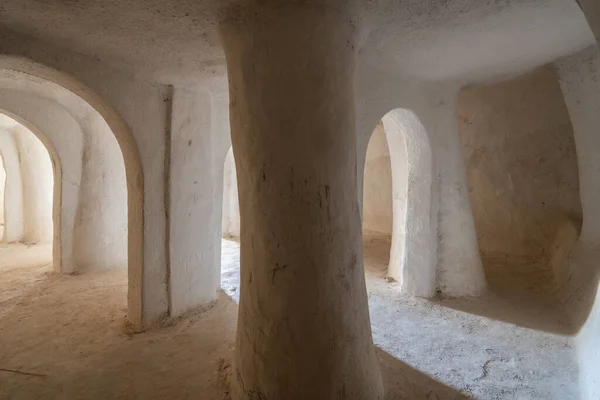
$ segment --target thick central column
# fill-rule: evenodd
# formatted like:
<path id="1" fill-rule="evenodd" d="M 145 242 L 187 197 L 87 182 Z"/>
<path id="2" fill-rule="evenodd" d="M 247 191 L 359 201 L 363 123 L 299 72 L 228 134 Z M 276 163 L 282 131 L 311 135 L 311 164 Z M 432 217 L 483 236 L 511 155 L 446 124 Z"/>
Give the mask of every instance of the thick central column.
<path id="1" fill-rule="evenodd" d="M 356 189 L 356 151 L 354 117 L 355 28 L 351 17 L 329 8 L 309 6 L 288 5 L 271 8 L 267 6 L 232 9 L 221 28 L 226 53 L 229 79 L 231 132 L 239 185 L 241 225 L 241 282 L 238 326 L 232 383 L 234 399 L 294 400 L 347 399 L 383 399 L 383 388 L 372 341 L 362 260 L 361 227 Z"/>

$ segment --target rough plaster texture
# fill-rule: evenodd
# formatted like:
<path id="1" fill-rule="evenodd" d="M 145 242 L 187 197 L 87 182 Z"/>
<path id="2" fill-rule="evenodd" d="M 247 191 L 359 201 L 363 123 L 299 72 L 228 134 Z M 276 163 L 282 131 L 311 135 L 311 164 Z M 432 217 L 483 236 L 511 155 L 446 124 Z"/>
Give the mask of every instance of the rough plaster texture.
<path id="1" fill-rule="evenodd" d="M 568 278 L 559 291 L 562 301 L 569 309 L 576 323 L 583 326 L 577 338 L 580 378 L 580 388 L 582 399 L 589 400 L 596 399 L 600 397 L 600 319 L 600 293 L 598 289 L 600 270 L 597 263 L 600 256 L 600 189 L 600 136 L 599 132 L 600 120 L 600 55 L 597 47 L 592 47 L 582 52 L 557 63 L 558 74 L 573 128 L 578 161 L 580 191 L 583 220 L 579 240 L 571 251 L 568 268 Z"/>
<path id="2" fill-rule="evenodd" d="M 232 148 L 230 148 L 225 159 L 223 175 L 223 194 L 222 217 L 222 233 L 223 237 L 240 237 L 240 223 L 239 204 L 237 180 L 235 161 Z"/>
<path id="3" fill-rule="evenodd" d="M 435 295 L 436 285 L 436 226 L 431 224 L 434 217 L 431 202 L 433 180 L 431 147 L 427 133 L 415 114 L 407 110 L 397 109 L 386 114 L 374 132 L 367 150 L 364 181 L 363 226 L 367 229 L 387 233 L 393 233 L 388 275 L 401 282 L 401 292 L 424 297 L 431 297 Z"/>
<path id="4" fill-rule="evenodd" d="M 484 259 L 503 257 L 508 261 L 522 263 L 525 268 L 537 261 L 549 262 L 555 249 L 555 239 L 561 228 L 572 220 L 581 220 L 577 159 L 571 123 L 556 74 L 552 69 L 543 68 L 517 78 L 500 83 L 470 87 L 461 91 L 459 103 L 460 132 L 467 163 L 467 173 L 479 248 Z"/>
<path id="5" fill-rule="evenodd" d="M 21 175 L 23 187 L 23 210 L 24 228 L 22 241 L 27 244 L 46 243 L 51 243 L 53 239 L 53 165 L 47 150 L 39 139 L 30 131 L 22 125 L 18 125 L 13 128 L 13 135 L 17 143 L 21 168 Z"/>
<path id="6" fill-rule="evenodd" d="M 191 308 L 215 299 L 216 291 L 220 286 L 220 246 L 221 238 L 220 225 L 221 217 L 220 198 L 222 194 L 223 176 L 222 162 L 228 138 L 212 126 L 212 95 L 204 90 L 197 91 L 175 88 L 172 103 L 170 147 L 169 233 L 171 315 L 179 315 Z"/>
<path id="7" fill-rule="evenodd" d="M 378 123 L 372 135 L 368 145 L 366 156 L 364 175 L 363 202 L 363 228 L 368 230 L 390 234 L 392 234 L 393 219 L 392 206 L 392 173 L 390 157 L 385 131 L 382 124 Z M 393 149 L 400 159 L 406 159 L 406 145 Z M 398 199 L 404 207 L 406 200 L 406 192 L 398 189 Z M 407 165 L 405 161 L 405 168 L 398 171 L 397 173 L 406 175 Z M 403 234 L 403 232 L 398 232 L 398 234 Z"/>
<path id="8" fill-rule="evenodd" d="M 90 113 L 82 122 L 81 128 L 84 134 L 83 152 L 80 156 L 82 160 L 82 169 L 80 193 L 80 202 L 77 214 L 77 224 L 75 230 L 75 258 L 78 265 L 82 270 L 113 268 L 127 268 L 127 189 L 125 171 L 122 154 L 117 142 L 114 136 L 102 118 L 96 113 Z"/>
<path id="9" fill-rule="evenodd" d="M 425 109 L 432 111 L 424 113 L 418 111 L 414 113 L 423 115 L 421 119 L 423 124 L 430 136 L 435 175 L 437 174 L 438 186 L 432 189 L 434 201 L 439 201 L 437 232 L 438 241 L 437 246 L 438 263 L 436 273 L 436 286 L 438 291 L 449 296 L 476 295 L 483 293 L 487 287 L 478 250 L 466 179 L 466 168 L 459 135 L 456 103 L 458 94 L 455 88 L 445 88 L 435 94 L 429 94 L 425 101 Z"/>
<path id="10" fill-rule="evenodd" d="M 21 168 L 18 154 L 18 148 L 11 130 L 4 128 L 0 132 L 0 152 L 2 156 L 3 166 L 6 172 L 4 207 L 5 223 L 3 235 L 3 241 L 9 243 L 22 241 L 24 229 L 23 212 L 23 185 L 21 177 Z M 15 125 L 11 124 L 11 128 Z M 0 117 L 5 117 L 1 114 Z"/>
<path id="11" fill-rule="evenodd" d="M 337 10 L 290 5 L 274 8 L 265 5 L 231 10 L 221 29 L 226 51 L 229 77 L 231 132 L 239 185 L 241 224 L 241 273 L 240 304 L 232 384 L 234 399 L 273 398 L 298 399 L 344 397 L 376 400 L 383 398 L 383 387 L 372 342 L 362 261 L 361 234 L 356 175 L 356 142 L 354 134 L 354 77 L 356 36 L 351 17 Z"/>
<path id="12" fill-rule="evenodd" d="M 409 110 L 397 109 L 386 114 L 382 120 L 390 150 L 393 182 L 393 231 L 388 274 L 400 281 L 402 292 L 424 297 L 432 297 L 436 290 L 436 274 L 437 224 L 434 220 L 436 216 L 435 209 L 432 205 L 432 194 L 434 181 L 432 151 L 427 132 L 417 116 Z"/>
<path id="13" fill-rule="evenodd" d="M 482 79 L 500 74 L 514 73 L 541 65 L 591 44 L 593 36 L 582 12 L 574 0 L 531 0 L 509 1 L 480 0 L 426 1 L 415 0 L 400 2 L 393 0 L 357 1 L 337 0 L 313 1 L 308 4 L 324 4 L 355 11 L 361 21 L 359 43 L 363 50 L 360 55 L 399 74 L 423 80 L 463 79 Z M 198 78 L 211 79 L 225 74 L 224 53 L 216 31 L 221 8 L 238 0 L 207 0 L 162 2 L 106 0 L 101 3 L 82 3 L 72 7 L 59 0 L 5 0 L 5 9 L 0 16 L 0 23 L 11 29 L 30 34 L 82 54 L 87 54 L 125 70 L 167 83 L 197 82 Z M 594 0 L 586 0 L 581 2 L 594 5 Z"/>
<path id="14" fill-rule="evenodd" d="M 186 188 L 180 192 L 192 198 L 176 200 L 169 190 L 178 184 L 178 178 L 167 181 L 179 168 L 170 169 L 171 162 L 181 154 L 172 148 L 185 145 L 171 141 L 172 127 L 186 124 L 173 118 L 173 93 L 168 87 L 142 80 L 141 76 L 166 83 L 222 80 L 225 64 L 216 29 L 219 9 L 226 3 L 206 0 L 173 4 L 169 2 L 113 1 L 68 7 L 61 1 L 22 0 L 8 2 L 0 15 L 0 52 L 29 58 L 52 68 L 40 67 L 20 59 L 3 58 L 0 66 L 13 70 L 28 71 L 37 77 L 56 82 L 80 96 L 101 114 L 116 136 L 123 152 L 127 175 L 129 228 L 129 318 L 137 329 L 152 324 L 173 309 L 174 283 L 194 274 L 190 269 L 175 278 L 170 248 L 178 228 L 170 223 L 191 210 L 184 208 L 172 213 L 170 207 L 172 200 L 186 208 L 204 200 L 196 189 Z M 484 286 L 457 132 L 454 104 L 457 88 L 464 83 L 520 72 L 571 53 L 592 43 L 593 37 L 576 2 L 559 0 L 534 0 L 505 2 L 472 0 L 399 3 L 391 0 L 358 2 L 357 14 L 362 16 L 355 45 L 359 49 L 357 75 L 358 179 L 357 202 L 362 201 L 362 176 L 368 139 L 376 123 L 390 110 L 400 107 L 414 111 L 426 129 L 432 145 L 433 168 L 431 214 L 431 231 L 440 239 L 431 244 L 432 259 L 437 261 L 434 287 L 449 295 L 479 294 Z M 216 215 L 220 215 L 224 157 L 228 146 L 211 146 L 217 167 L 206 166 L 209 172 L 219 171 L 217 180 L 207 183 Z M 431 90 L 420 86 L 421 81 L 458 80 L 449 90 Z M 221 218 L 204 218 L 201 211 L 192 220 L 212 221 L 206 229 L 221 237 Z M 224 120 L 220 105 L 211 109 L 211 120 L 220 125 Z M 197 257 L 184 240 L 183 265 Z M 216 247 L 212 252 L 217 269 L 220 244 L 208 239 Z M 187 168 L 195 168 L 195 161 L 183 166 L 181 178 L 189 179 Z M 310 108 L 313 104 L 303 102 L 295 110 Z M 65 106 L 65 96 L 59 96 L 58 103 Z M 226 132 L 211 125 L 211 132 Z M 340 6 L 340 1 L 329 1 L 329 5 Z M 182 232 L 193 232 L 183 225 Z M 278 111 L 270 116 L 277 121 Z M 212 273 L 216 283 L 220 275 Z M 289 99 L 288 92 L 279 99 Z M 43 38 L 43 42 L 26 35 Z M 128 72 L 120 72 L 107 64 Z"/>

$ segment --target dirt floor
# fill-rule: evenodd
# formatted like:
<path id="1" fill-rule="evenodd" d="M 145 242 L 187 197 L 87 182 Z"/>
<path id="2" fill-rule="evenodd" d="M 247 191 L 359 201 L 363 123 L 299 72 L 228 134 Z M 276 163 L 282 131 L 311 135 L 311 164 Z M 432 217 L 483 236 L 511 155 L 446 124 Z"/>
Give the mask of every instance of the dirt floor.
<path id="1" fill-rule="evenodd" d="M 135 335 L 124 334 L 126 303 L 126 271 L 108 271 L 101 273 L 58 277 L 51 274 L 51 246 L 0 245 L 0 399 L 180 399 L 223 400 L 225 393 L 219 380 L 219 370 L 231 357 L 236 324 L 239 277 L 239 244 L 225 239 L 223 243 L 223 289 L 212 308 L 198 312 L 167 327 Z M 556 334 L 563 322 L 549 309 L 550 318 L 542 318 L 547 327 L 542 330 L 520 327 L 513 321 L 528 320 L 528 314 L 540 314 L 540 307 L 520 307 L 493 293 L 481 299 L 442 299 L 434 301 L 409 298 L 398 293 L 399 284 L 384 279 L 390 242 L 384 237 L 369 237 L 365 244 L 365 258 L 372 326 L 387 390 L 387 399 L 577 399 L 577 373 L 571 339 Z"/>

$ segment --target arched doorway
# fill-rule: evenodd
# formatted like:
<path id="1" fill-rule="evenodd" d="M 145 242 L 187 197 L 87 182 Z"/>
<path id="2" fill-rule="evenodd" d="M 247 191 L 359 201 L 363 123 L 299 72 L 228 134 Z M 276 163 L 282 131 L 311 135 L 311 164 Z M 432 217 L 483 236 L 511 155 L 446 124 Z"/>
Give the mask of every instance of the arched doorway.
<path id="1" fill-rule="evenodd" d="M 235 301 L 239 301 L 239 292 L 238 292 L 240 276 L 240 253 L 239 240 L 241 227 L 239 205 L 237 178 L 237 174 L 233 152 L 231 146 L 224 161 L 223 184 L 222 221 L 222 237 L 223 235 L 221 258 L 221 287 L 225 292 L 229 296 Z"/>
<path id="2" fill-rule="evenodd" d="M 143 185 L 141 163 L 135 140 L 126 124 L 113 108 L 95 93 L 73 78 L 60 72 L 20 57 L 3 56 L 0 60 L 0 81 L 7 90 L 2 93 L 13 91 L 24 94 L 17 102 L 7 98 L 1 99 L 0 107 L 14 115 L 28 114 L 22 118 L 37 127 L 48 125 L 58 126 L 68 118 L 58 117 L 47 108 L 42 108 L 37 115 L 25 112 L 35 103 L 42 104 L 52 103 L 68 113 L 71 117 L 69 124 L 81 130 L 111 137 L 119 143 L 117 147 L 126 178 L 126 188 L 124 208 L 126 217 L 125 240 L 101 243 L 108 246 L 123 245 L 128 273 L 128 307 L 127 318 L 133 329 L 138 330 L 144 326 L 142 289 L 143 281 Z M 111 253 L 97 251 L 95 257 L 103 264 L 111 263 Z M 63 137 L 61 148 L 64 153 L 58 159 L 68 158 L 69 149 L 68 138 Z M 65 268 L 65 263 L 58 263 L 60 272 L 70 273 L 76 271 Z M 101 179 L 111 179 L 113 173 L 101 175 Z M 64 199 L 65 187 L 61 194 L 61 204 Z M 73 251 L 75 243 L 71 242 L 69 251 Z M 65 180 L 55 180 L 64 186 Z M 76 218 L 72 212 L 69 217 Z M 103 197 L 100 192 L 97 197 Z"/>
<path id="3" fill-rule="evenodd" d="M 7 176 L 4 201 L 5 213 L 6 242 L 41 243 L 45 242 L 52 243 L 51 265 L 54 271 L 58 273 L 63 263 L 61 247 L 62 236 L 61 211 L 62 168 L 59 156 L 52 142 L 36 126 L 9 112 L 0 109 L 2 119 L 5 125 L 5 134 L 2 139 L 3 155 L 7 161 L 10 172 Z"/>
<path id="4" fill-rule="evenodd" d="M 11 303 L 33 287 L 32 277 L 39 277 L 41 273 L 49 276 L 53 270 L 53 265 L 60 257 L 59 247 L 55 244 L 61 239 L 56 235 L 61 229 L 55 223 L 61 224 L 55 218 L 54 185 L 56 168 L 50 152 L 43 143 L 30 129 L 4 114 L 0 114 L 0 152 L 3 166 L 2 205 L 0 211 L 4 219 L 3 239 L 0 245 L 0 282 L 2 295 L 0 301 L 5 305 L 7 310 L 11 308 Z M 60 169 L 58 161 L 56 165 Z"/>
<path id="5" fill-rule="evenodd" d="M 363 228 L 391 234 L 391 246 L 389 256 L 388 276 L 400 282 L 402 292 L 423 297 L 431 297 L 435 294 L 436 250 L 436 240 L 435 229 L 437 221 L 432 206 L 433 174 L 433 162 L 430 145 L 426 130 L 412 111 L 401 109 L 395 109 L 386 114 L 373 132 L 367 151 L 365 170 L 363 221 Z"/>

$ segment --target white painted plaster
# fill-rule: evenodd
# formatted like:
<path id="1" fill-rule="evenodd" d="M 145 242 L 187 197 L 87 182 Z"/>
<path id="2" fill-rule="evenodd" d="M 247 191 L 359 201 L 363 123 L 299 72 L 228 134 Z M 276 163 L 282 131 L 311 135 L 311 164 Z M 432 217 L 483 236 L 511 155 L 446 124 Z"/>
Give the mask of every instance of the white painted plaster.
<path id="1" fill-rule="evenodd" d="M 93 270 L 109 268 L 127 268 L 127 188 L 122 154 L 111 130 L 98 114 L 94 113 L 83 119 L 81 124 L 84 135 L 84 144 L 82 158 L 82 170 L 79 208 L 77 212 L 77 223 L 75 231 L 75 261 L 82 270 Z"/>
<path id="2" fill-rule="evenodd" d="M 69 273 L 83 269 L 118 267 L 126 265 L 127 253 L 126 226 L 126 195 L 124 169 L 121 153 L 110 131 L 105 123 L 92 115 L 77 121 L 61 106 L 50 100 L 38 97 L 28 91 L 4 90 L 0 96 L 0 106 L 23 118 L 36 126 L 43 126 L 46 139 L 55 147 L 63 167 L 60 201 L 60 249 L 61 257 L 60 268 L 54 266 L 57 272 Z M 86 158 L 85 166 L 82 168 L 84 149 Z"/>
<path id="3" fill-rule="evenodd" d="M 456 106 L 458 86 L 454 84 L 442 84 L 427 86 L 419 86 L 387 74 L 386 70 L 379 69 L 371 64 L 359 65 L 358 89 L 360 96 L 357 105 L 357 141 L 358 161 L 357 165 L 359 188 L 362 188 L 364 164 L 367 145 L 373 126 L 391 109 L 401 108 L 412 112 L 416 117 L 426 133 L 431 147 L 431 165 L 432 175 L 430 217 L 430 263 L 435 266 L 436 274 L 428 274 L 430 280 L 434 276 L 436 281 L 435 290 L 444 295 L 452 296 L 473 295 L 481 294 L 486 288 L 485 278 L 478 250 L 466 180 L 466 168 L 459 135 Z M 367 75 L 367 71 L 375 73 L 373 81 L 360 78 Z M 424 258 L 429 255 L 426 251 L 418 250 Z M 374 83 L 374 87 L 369 86 L 367 82 Z"/>
<path id="4" fill-rule="evenodd" d="M 24 229 L 23 212 L 23 186 L 21 178 L 21 169 L 18 152 L 18 148 L 11 131 L 3 127 L 0 131 L 0 150 L 6 175 L 4 206 L 5 222 L 3 241 L 9 243 L 22 241 Z"/>
<path id="5" fill-rule="evenodd" d="M 569 279 L 559 292 L 562 300 L 569 310 L 576 323 L 583 326 L 577 338 L 581 398 L 585 400 L 594 400 L 600 398 L 600 315 L 600 292 L 598 286 L 600 275 L 598 264 L 600 257 L 600 174 L 600 103 L 600 54 L 597 47 L 592 47 L 582 52 L 557 63 L 557 68 L 562 89 L 573 127 L 578 160 L 580 192 L 583 215 L 583 223 L 579 240 L 571 252 L 568 268 Z"/>
<path id="6" fill-rule="evenodd" d="M 449 296 L 478 295 L 486 291 L 486 284 L 478 248 L 466 177 L 466 167 L 458 130 L 457 106 L 456 108 L 458 89 L 452 86 L 446 87 L 442 86 L 425 92 L 421 102 L 415 104 L 415 111 L 429 135 L 436 178 L 432 191 L 432 216 L 437 211 L 437 256 L 436 283 L 437 291 Z"/>
<path id="7" fill-rule="evenodd" d="M 392 168 L 394 209 L 393 232 L 388 274 L 400 281 L 402 292 L 424 297 L 433 297 L 436 289 L 436 224 L 431 221 L 437 216 L 432 208 L 433 165 L 431 148 L 427 132 L 416 115 L 409 110 L 397 109 L 386 114 L 382 120 L 390 150 Z"/>
<path id="8" fill-rule="evenodd" d="M 53 198 L 53 166 L 48 151 L 37 137 L 23 125 L 17 125 L 11 130 L 18 146 L 23 188 L 23 206 L 24 228 L 22 241 L 27 244 L 51 243 L 53 238 L 52 202 Z"/>
<path id="9" fill-rule="evenodd" d="M 230 148 L 225 159 L 223 177 L 223 195 L 222 218 L 222 233 L 223 237 L 240 237 L 240 218 L 238 192 L 237 179 L 235 161 L 232 148 Z"/>
<path id="10" fill-rule="evenodd" d="M 177 316 L 191 308 L 213 300 L 220 283 L 220 261 L 220 251 L 221 233 L 219 228 L 221 215 L 220 204 L 222 181 L 222 155 L 217 151 L 220 135 L 214 130 L 211 123 L 212 109 L 212 99 L 210 93 L 203 90 L 197 91 L 175 88 L 173 95 L 172 122 L 170 149 L 170 180 L 171 184 L 169 192 L 170 270 L 171 316 Z"/>
<path id="11" fill-rule="evenodd" d="M 363 226 L 367 229 L 393 234 L 390 255 L 388 275 L 401 282 L 401 292 L 424 297 L 431 297 L 435 295 L 436 285 L 436 242 L 435 228 L 432 224 L 432 212 L 431 201 L 433 177 L 431 148 L 427 133 L 416 115 L 409 110 L 398 109 L 389 112 L 382 119 L 383 124 L 378 124 L 369 143 L 366 157 L 363 220 Z"/>

